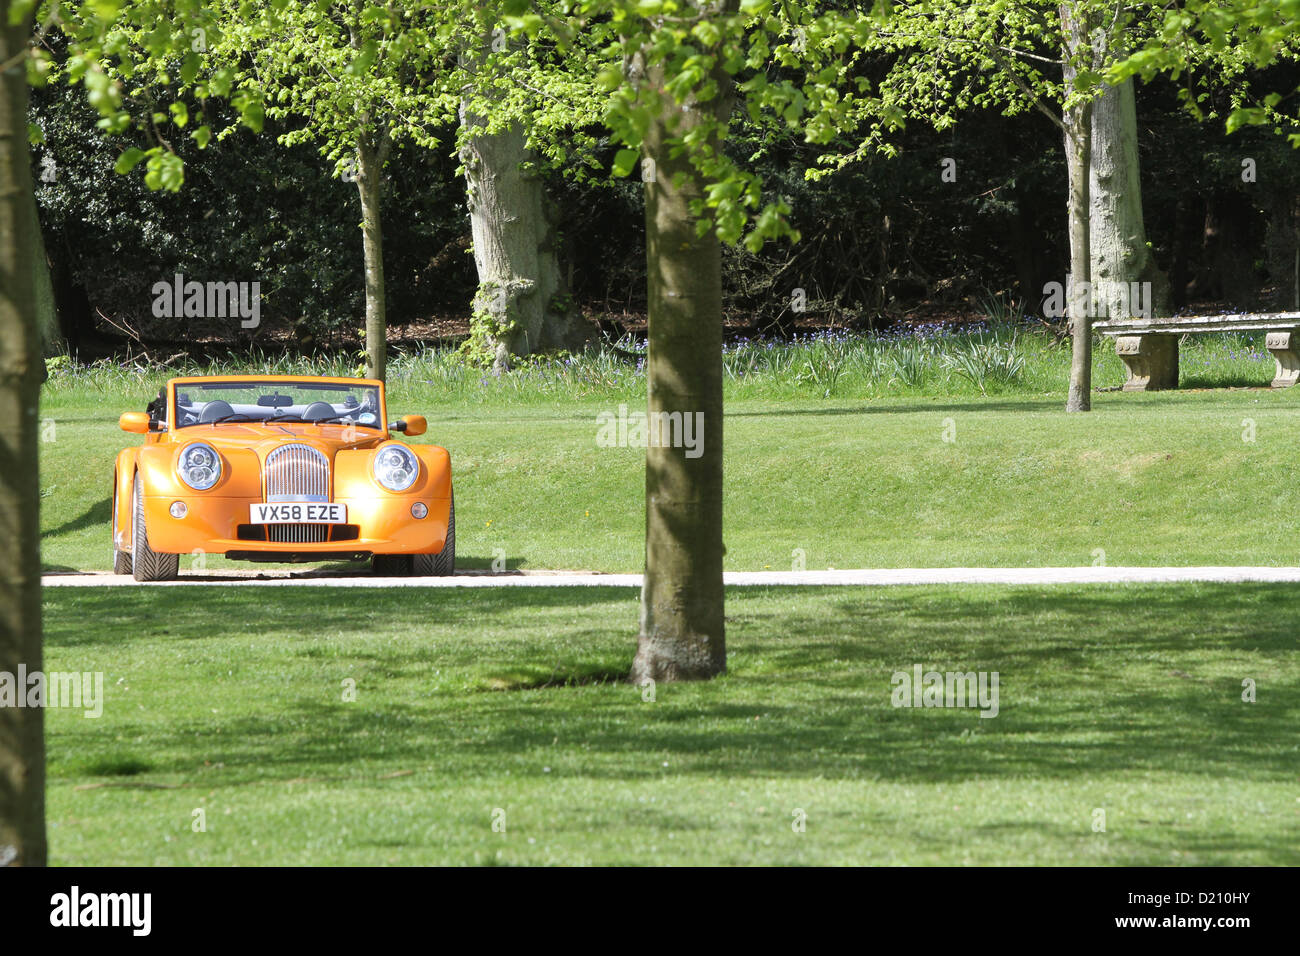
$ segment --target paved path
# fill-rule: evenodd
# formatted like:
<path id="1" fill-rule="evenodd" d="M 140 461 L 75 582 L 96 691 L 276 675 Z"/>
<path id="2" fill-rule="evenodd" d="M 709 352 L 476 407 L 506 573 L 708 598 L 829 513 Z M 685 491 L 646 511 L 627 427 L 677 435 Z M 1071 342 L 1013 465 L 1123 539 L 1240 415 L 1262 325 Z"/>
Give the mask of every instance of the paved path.
<path id="1" fill-rule="evenodd" d="M 1023 585 L 1200 582 L 1271 582 L 1300 583 L 1299 567 L 1090 567 L 886 569 L 726 572 L 724 582 L 733 586 L 863 586 L 965 584 L 1018 584 Z M 590 586 L 641 587 L 641 574 L 603 574 L 588 572 L 507 572 L 498 574 L 487 571 L 460 572 L 449 578 L 426 577 L 380 578 L 366 573 L 355 575 L 316 571 L 236 571 L 182 572 L 178 581 L 157 583 L 153 586 L 441 587 L 557 587 Z M 102 572 L 48 574 L 41 579 L 44 587 L 136 586 L 132 577 Z"/>

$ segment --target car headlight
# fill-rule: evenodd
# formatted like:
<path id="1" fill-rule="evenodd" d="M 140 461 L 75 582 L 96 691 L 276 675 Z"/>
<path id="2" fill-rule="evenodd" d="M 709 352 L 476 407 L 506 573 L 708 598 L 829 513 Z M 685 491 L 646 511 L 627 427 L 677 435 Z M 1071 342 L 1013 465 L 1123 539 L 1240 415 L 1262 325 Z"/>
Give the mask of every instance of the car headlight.
<path id="1" fill-rule="evenodd" d="M 403 492 L 413 485 L 419 473 L 418 458 L 402 444 L 390 444 L 380 449 L 373 459 L 373 471 L 376 479 L 385 488 L 394 492 Z"/>
<path id="2" fill-rule="evenodd" d="M 177 465 L 177 471 L 184 483 L 196 490 L 204 491 L 212 488 L 218 481 L 221 475 L 221 458 L 212 447 L 204 443 L 194 443 L 187 446 L 181 451 Z"/>

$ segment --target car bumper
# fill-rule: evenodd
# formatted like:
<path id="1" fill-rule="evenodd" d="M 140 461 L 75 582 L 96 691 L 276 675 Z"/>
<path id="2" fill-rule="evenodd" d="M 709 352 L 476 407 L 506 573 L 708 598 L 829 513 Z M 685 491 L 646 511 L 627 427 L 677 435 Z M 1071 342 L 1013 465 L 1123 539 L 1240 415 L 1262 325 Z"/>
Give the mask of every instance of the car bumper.
<path id="1" fill-rule="evenodd" d="M 440 554 L 445 544 L 451 499 L 395 495 L 390 498 L 334 498 L 335 502 L 347 506 L 347 525 L 327 526 L 346 530 L 344 538 L 307 542 L 265 541 L 250 537 L 251 529 L 266 527 L 250 523 L 251 506 L 257 499 L 212 497 L 192 495 L 145 496 L 144 505 L 149 545 L 156 551 L 165 553 L 226 555 L 234 552 L 239 558 L 254 554 L 295 555 L 299 561 L 317 553 L 324 559 L 341 554 Z M 186 505 L 186 514 L 180 518 L 173 517 L 169 508 L 178 501 Z M 424 518 L 414 518 L 410 509 L 419 501 L 429 510 Z"/>

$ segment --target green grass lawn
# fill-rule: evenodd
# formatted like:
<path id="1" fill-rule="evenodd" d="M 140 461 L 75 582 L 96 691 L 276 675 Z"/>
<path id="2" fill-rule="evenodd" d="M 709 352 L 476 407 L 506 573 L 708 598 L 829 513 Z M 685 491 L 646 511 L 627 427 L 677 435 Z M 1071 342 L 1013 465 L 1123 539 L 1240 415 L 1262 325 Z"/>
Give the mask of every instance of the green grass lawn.
<path id="1" fill-rule="evenodd" d="M 1065 415 L 1058 394 L 879 398 L 731 398 L 725 423 L 725 564 L 730 570 L 790 569 L 800 549 L 808 568 L 1083 565 L 1300 564 L 1291 510 L 1296 458 L 1295 423 L 1300 390 L 1219 389 L 1142 394 L 1101 393 L 1089 415 Z M 415 440 L 442 444 L 451 451 L 457 496 L 459 565 L 485 568 L 499 555 L 512 567 L 636 571 L 643 567 L 643 450 L 597 447 L 597 414 L 643 400 L 631 395 L 544 397 L 524 401 L 440 399 L 431 387 L 398 380 L 389 387 L 393 412 L 428 414 L 430 433 Z M 152 380 L 102 389 L 54 387 L 43 397 L 42 492 L 43 561 L 49 568 L 109 568 L 109 506 L 114 455 L 140 438 L 116 430 L 116 417 L 123 410 L 143 408 Z"/>
<path id="2" fill-rule="evenodd" d="M 659 686 L 651 703 L 623 680 L 634 652 L 639 600 L 635 589 L 46 589 L 46 670 L 104 672 L 108 699 L 99 720 L 56 708 L 47 712 L 51 859 L 61 864 L 656 863 L 1300 864 L 1300 757 L 1293 587 L 1189 584 L 1164 586 L 733 589 L 728 593 L 729 674 L 709 683 Z M 725 563 L 735 570 L 835 567 L 1300 564 L 1290 519 L 1296 391 L 1193 387 L 1263 384 L 1272 365 L 1250 342 L 1204 337 L 1184 354 L 1184 391 L 1140 395 L 1100 392 L 1089 416 L 1062 412 L 1065 351 L 1032 335 L 981 353 L 968 341 L 740 346 L 727 354 Z M 450 448 L 457 486 L 459 564 L 484 568 L 502 554 L 511 567 L 637 571 L 643 563 L 643 451 L 597 446 L 597 414 L 644 403 L 644 374 L 603 352 L 491 379 L 444 356 L 398 357 L 390 381 L 391 413 L 426 413 L 431 441 Z M 42 394 L 42 559 L 48 568 L 107 569 L 110 478 L 114 453 L 138 439 L 115 429 L 119 412 L 141 408 L 163 379 L 157 370 L 59 368 Z M 939 671 L 997 671 L 1001 713 L 891 707 L 891 675 L 917 664 Z M 977 355 L 1020 365 L 1014 376 L 978 383 L 958 370 Z M 1120 362 L 1104 347 L 1096 354 L 1096 384 L 1121 384 Z M 1242 702 L 1244 679 L 1257 683 L 1258 702 Z M 287 358 L 267 371 L 308 371 Z"/>
<path id="3" fill-rule="evenodd" d="M 702 864 L 1300 864 L 1300 743 L 1300 661 L 1295 653 L 1295 589 L 1277 585 L 729 590 L 729 674 L 709 683 L 658 686 L 653 703 L 620 679 L 632 659 L 637 613 L 635 589 L 418 590 L 397 592 L 302 589 L 52 589 L 45 592 L 46 670 L 103 671 L 107 698 L 99 720 L 60 709 L 47 712 L 51 862 L 73 864 L 697 863 Z M 974 710 L 893 708 L 890 675 L 918 663 L 937 670 L 998 671 L 1001 713 L 985 720 Z M 1241 701 L 1245 678 L 1256 681 L 1258 702 Z M 192 832 L 195 809 L 206 813 L 206 832 Z M 343 701 L 344 680 L 355 681 L 356 701 Z M 806 812 L 806 831 L 792 830 L 795 810 Z M 491 829 L 497 809 L 505 811 L 505 833 Z M 1093 832 L 1096 809 L 1105 810 L 1105 832 Z"/>

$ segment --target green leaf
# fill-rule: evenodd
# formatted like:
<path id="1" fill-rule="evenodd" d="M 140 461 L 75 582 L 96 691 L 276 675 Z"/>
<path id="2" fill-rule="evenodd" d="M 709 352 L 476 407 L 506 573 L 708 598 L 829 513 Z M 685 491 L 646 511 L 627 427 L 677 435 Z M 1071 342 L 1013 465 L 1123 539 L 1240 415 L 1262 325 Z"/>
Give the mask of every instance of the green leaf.
<path id="1" fill-rule="evenodd" d="M 187 85 L 191 84 L 198 75 L 201 65 L 201 59 L 198 54 L 194 52 L 190 52 L 184 59 L 181 68 L 180 75 L 182 83 Z"/>
<path id="2" fill-rule="evenodd" d="M 37 5 L 36 0 L 17 0 L 9 5 L 8 14 L 8 24 L 12 26 L 17 26 L 22 23 L 31 14 Z"/>
<path id="3" fill-rule="evenodd" d="M 368 73 L 374 65 L 378 52 L 377 43 L 373 40 L 368 40 L 362 46 L 356 57 L 347 65 L 345 72 L 352 76 L 362 76 Z"/>
<path id="4" fill-rule="evenodd" d="M 538 35 L 544 25 L 542 18 L 534 13 L 521 16 L 503 16 L 503 23 L 514 33 L 520 33 L 530 36 Z"/>
<path id="5" fill-rule="evenodd" d="M 231 103 L 240 114 L 240 121 L 255 132 L 261 132 L 265 116 L 265 109 L 262 101 L 255 91 L 245 88 L 240 88 L 231 99 Z"/>
<path id="6" fill-rule="evenodd" d="M 224 98 L 229 96 L 234 77 L 234 71 L 228 68 L 223 68 L 216 71 L 209 82 L 209 87 L 213 95 Z"/>
<path id="7" fill-rule="evenodd" d="M 640 154 L 636 150 L 628 149 L 623 149 L 618 151 L 613 162 L 612 171 L 615 176 L 625 178 L 630 175 L 636 164 Z"/>
<path id="8" fill-rule="evenodd" d="M 145 157 L 145 153 L 138 148 L 132 147 L 124 151 L 119 157 L 114 167 L 114 171 L 119 174 L 125 174 L 129 172 Z"/>
<path id="9" fill-rule="evenodd" d="M 609 65 L 604 68 L 597 74 L 596 81 L 597 87 L 604 92 L 612 92 L 620 87 L 623 82 L 624 78 L 622 69 L 617 66 Z"/>
<path id="10" fill-rule="evenodd" d="M 148 163 L 148 170 L 145 177 L 146 186 L 152 190 L 162 189 L 171 192 L 178 192 L 184 180 L 184 169 L 182 160 L 174 153 L 159 153 L 150 156 Z"/>
<path id="11" fill-rule="evenodd" d="M 105 22 L 113 22 L 117 19 L 124 4 L 123 0 L 90 0 L 88 5 L 96 17 Z"/>
<path id="12" fill-rule="evenodd" d="M 49 64 L 47 60 L 42 58 L 36 51 L 27 56 L 25 65 L 28 84 L 35 88 L 44 88 L 49 72 Z"/>
<path id="13" fill-rule="evenodd" d="M 1266 112 L 1261 108 L 1238 108 L 1233 110 L 1226 120 L 1226 132 L 1232 134 L 1243 126 L 1252 125 L 1261 125 L 1267 121 Z"/>

